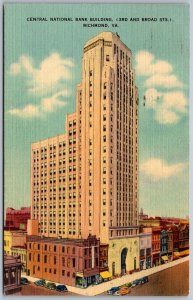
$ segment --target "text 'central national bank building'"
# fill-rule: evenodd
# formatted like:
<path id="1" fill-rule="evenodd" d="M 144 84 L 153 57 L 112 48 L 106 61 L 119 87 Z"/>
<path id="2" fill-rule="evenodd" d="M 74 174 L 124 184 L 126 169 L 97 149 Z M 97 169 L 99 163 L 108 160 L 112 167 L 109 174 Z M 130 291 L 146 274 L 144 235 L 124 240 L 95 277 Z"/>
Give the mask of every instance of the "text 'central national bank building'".
<path id="1" fill-rule="evenodd" d="M 138 120 L 138 93 L 135 84 L 134 71 L 131 64 L 131 52 L 116 33 L 104 32 L 89 40 L 85 45 L 82 61 L 82 82 L 77 86 L 76 107 L 76 112 L 66 117 L 66 133 L 32 144 L 31 151 L 31 212 L 32 218 L 38 220 L 38 235 L 55 238 L 86 239 L 90 235 L 95 235 L 101 242 L 109 245 L 109 267 L 120 258 L 119 252 L 126 248 L 126 252 L 131 251 L 127 257 L 127 266 L 132 270 L 138 267 L 137 251 L 138 247 Z M 117 273 L 121 267 L 121 262 L 117 262 Z"/>

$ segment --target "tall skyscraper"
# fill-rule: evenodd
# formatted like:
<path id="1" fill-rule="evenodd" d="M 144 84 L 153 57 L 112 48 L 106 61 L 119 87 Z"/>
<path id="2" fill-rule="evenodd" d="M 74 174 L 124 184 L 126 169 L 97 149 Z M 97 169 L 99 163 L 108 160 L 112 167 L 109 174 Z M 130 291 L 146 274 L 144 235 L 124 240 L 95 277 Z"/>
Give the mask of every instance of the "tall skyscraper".
<path id="1" fill-rule="evenodd" d="M 38 220 L 39 234 L 49 237 L 86 238 L 90 235 L 96 235 L 102 243 L 109 243 L 109 258 L 112 272 L 115 272 L 114 251 L 122 251 L 118 269 L 118 273 L 124 269 L 128 249 L 130 249 L 130 270 L 138 269 L 137 254 L 138 240 L 137 236 L 138 232 L 138 94 L 131 62 L 131 50 L 122 42 L 117 34 L 109 32 L 103 32 L 87 42 L 84 48 L 82 63 L 82 82 L 77 86 L 76 113 L 67 116 L 66 125 L 66 134 L 32 144 L 31 151 L 31 212 L 32 218 Z M 115 241 L 119 241 L 118 248 L 114 249 L 116 245 Z"/>
<path id="2" fill-rule="evenodd" d="M 103 32 L 86 43 L 82 61 L 82 81 L 77 90 L 77 125 L 79 137 L 78 149 L 79 159 L 79 202 L 81 205 L 81 236 L 86 237 L 90 234 L 95 234 L 101 238 L 101 240 L 107 242 L 109 238 L 130 236 L 137 233 L 138 217 L 138 98 L 137 89 L 134 82 L 134 72 L 131 65 L 131 51 L 120 39 L 118 35 L 110 32 Z"/>

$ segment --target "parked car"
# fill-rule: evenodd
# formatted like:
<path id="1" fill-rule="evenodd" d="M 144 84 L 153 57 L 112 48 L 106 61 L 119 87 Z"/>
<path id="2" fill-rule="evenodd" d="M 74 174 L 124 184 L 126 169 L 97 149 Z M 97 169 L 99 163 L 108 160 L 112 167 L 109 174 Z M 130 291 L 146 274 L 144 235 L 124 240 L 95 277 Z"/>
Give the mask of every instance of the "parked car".
<path id="1" fill-rule="evenodd" d="M 126 283 L 125 286 L 130 287 L 132 287 L 132 283 L 130 282 L 128 283 Z"/>
<path id="2" fill-rule="evenodd" d="M 52 282 L 47 282 L 45 286 L 47 288 L 51 290 L 55 290 L 56 288 L 56 284 Z"/>
<path id="3" fill-rule="evenodd" d="M 56 288 L 57 291 L 62 292 L 67 292 L 68 290 L 66 286 L 64 285 L 57 285 Z"/>
<path id="4" fill-rule="evenodd" d="M 30 283 L 29 282 L 27 278 L 23 277 L 21 277 L 21 283 L 22 285 L 26 285 Z"/>
<path id="5" fill-rule="evenodd" d="M 119 296 L 123 296 L 129 294 L 131 291 L 131 289 L 125 286 L 123 287 L 122 287 L 118 290 L 120 291 L 118 291 L 113 295 Z"/>
<path id="6" fill-rule="evenodd" d="M 132 282 L 132 287 L 134 287 L 140 284 L 141 284 L 139 279 L 137 279 Z"/>
<path id="7" fill-rule="evenodd" d="M 142 284 L 146 283 L 150 280 L 148 280 L 148 276 L 146 276 L 140 279 L 141 283 Z"/>
<path id="8" fill-rule="evenodd" d="M 34 284 L 38 286 L 45 286 L 46 284 L 45 280 L 43 279 L 41 279 L 34 282 Z"/>
<path id="9" fill-rule="evenodd" d="M 120 289 L 119 287 L 112 287 L 111 289 L 107 291 L 108 296 L 109 295 L 112 295 Z"/>

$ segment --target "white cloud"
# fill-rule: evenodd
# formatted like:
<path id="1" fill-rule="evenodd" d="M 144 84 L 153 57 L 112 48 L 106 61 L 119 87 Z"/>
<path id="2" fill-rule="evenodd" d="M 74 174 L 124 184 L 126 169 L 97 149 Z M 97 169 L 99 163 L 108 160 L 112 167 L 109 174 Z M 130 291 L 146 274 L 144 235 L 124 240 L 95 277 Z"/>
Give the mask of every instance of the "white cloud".
<path id="1" fill-rule="evenodd" d="M 145 86 L 149 87 L 153 87 L 170 88 L 182 88 L 184 86 L 182 82 L 179 81 L 175 75 L 170 75 L 164 74 L 166 75 L 159 74 L 155 74 L 153 75 L 144 82 Z"/>
<path id="2" fill-rule="evenodd" d="M 62 100 L 60 100 L 68 94 L 66 90 L 64 90 L 60 92 L 55 94 L 51 97 L 45 98 L 42 99 L 39 105 L 28 104 L 22 108 L 14 108 L 9 110 L 8 113 L 16 116 L 22 118 L 30 119 L 38 117 L 42 117 L 47 113 L 51 113 L 57 110 L 58 108 L 63 107 L 66 105 L 66 104 L 67 103 Z"/>
<path id="3" fill-rule="evenodd" d="M 166 61 L 160 60 L 156 60 L 154 55 L 151 53 L 147 51 L 141 51 L 137 53 L 135 57 L 136 63 L 137 63 L 135 68 L 138 75 L 145 76 L 150 76 L 154 74 L 167 74 L 171 73 L 173 69 L 171 65 Z"/>
<path id="4" fill-rule="evenodd" d="M 187 112 L 188 100 L 184 94 L 183 92 L 179 91 L 168 92 L 162 93 L 158 92 L 156 89 L 153 88 L 149 89 L 145 92 L 145 100 L 147 108 L 152 108 L 155 112 L 155 120 L 163 124 L 174 124 L 180 121 L 180 120 Z"/>
<path id="5" fill-rule="evenodd" d="M 39 98 L 39 104 L 29 104 L 25 105 L 21 108 L 13 108 L 8 111 L 9 114 L 19 117 L 28 119 L 31 118 L 41 117 L 45 115 L 45 113 L 50 113 L 56 111 L 60 107 L 64 107 L 66 103 L 64 98 L 70 96 L 70 91 L 68 86 L 66 86 L 67 82 L 72 76 L 72 68 L 74 65 L 71 59 L 65 59 L 63 58 L 56 52 L 45 58 L 40 64 L 38 68 L 35 69 L 33 59 L 25 55 L 21 56 L 18 61 L 10 65 L 10 73 L 15 76 L 18 75 L 24 75 L 26 80 L 27 92 L 32 94 L 37 98 Z"/>
<path id="6" fill-rule="evenodd" d="M 29 93 L 34 93 L 37 95 L 46 95 L 50 93 L 54 93 L 60 90 L 66 81 L 72 78 L 72 68 L 74 65 L 72 59 L 65 59 L 61 57 L 59 53 L 55 52 L 44 59 L 40 64 L 38 68 L 35 68 L 32 58 L 25 55 L 23 55 L 19 58 L 18 62 L 14 62 L 14 63 L 10 65 L 10 74 L 15 75 L 23 74 L 27 75 L 27 87 Z"/>
<path id="7" fill-rule="evenodd" d="M 12 115 L 22 118 L 35 118 L 40 116 L 41 114 L 38 106 L 30 104 L 27 105 L 22 108 L 14 108 L 9 110 L 8 112 Z"/>
<path id="8" fill-rule="evenodd" d="M 142 164 L 140 168 L 141 172 L 142 172 L 149 177 L 154 181 L 157 181 L 167 179 L 171 177 L 176 176 L 182 172 L 186 166 L 186 164 L 185 163 L 169 164 L 162 160 L 158 158 L 153 158 L 143 163 Z"/>
<path id="9" fill-rule="evenodd" d="M 149 77 L 145 80 L 144 85 L 147 87 L 151 88 L 155 87 L 168 88 L 183 88 L 185 84 L 181 83 L 175 74 L 174 74 L 172 65 L 169 62 L 162 60 L 157 59 L 153 54 L 147 51 L 140 51 L 135 55 L 136 67 L 135 65 L 136 73 L 139 76 Z"/>

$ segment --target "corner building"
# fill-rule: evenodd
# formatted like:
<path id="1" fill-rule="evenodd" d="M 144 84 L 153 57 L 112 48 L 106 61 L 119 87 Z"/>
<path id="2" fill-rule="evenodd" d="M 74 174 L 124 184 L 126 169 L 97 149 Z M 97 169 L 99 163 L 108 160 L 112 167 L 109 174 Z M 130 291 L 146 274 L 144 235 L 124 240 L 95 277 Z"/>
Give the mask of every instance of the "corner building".
<path id="1" fill-rule="evenodd" d="M 120 39 L 117 34 L 109 32 L 103 32 L 87 42 L 84 48 L 82 62 L 82 82 L 77 86 L 76 111 L 73 115 L 76 123 L 75 132 L 70 139 L 69 133 L 70 128 L 66 125 L 66 132 L 65 136 L 54 138 L 55 143 L 49 141 L 32 144 L 32 154 L 38 150 L 40 157 L 43 148 L 47 148 L 47 152 L 51 154 L 50 145 L 55 144 L 55 175 L 50 163 L 54 163 L 54 158 L 47 155 L 45 161 L 40 163 L 41 156 L 39 159 L 39 168 L 43 168 L 43 172 L 39 169 L 39 181 L 38 193 L 35 192 L 33 174 L 31 185 L 32 217 L 39 220 L 39 233 L 51 237 L 81 238 L 86 239 L 90 234 L 100 238 L 101 243 L 109 243 L 109 269 L 114 274 L 139 269 L 138 205 L 138 93 L 135 84 L 134 71 L 131 64 L 131 51 Z M 61 168 L 60 164 L 60 142 L 66 142 L 65 157 L 61 157 Z M 40 178 L 47 165 L 46 178 L 41 182 Z M 60 169 L 65 170 L 61 177 Z M 34 163 L 32 159 L 32 173 L 34 168 Z M 71 116 L 67 116 L 67 125 L 69 124 L 68 120 Z M 70 148 L 70 140 L 74 146 Z M 62 185 L 59 183 L 62 176 Z M 72 156 L 69 154 L 72 148 Z M 63 193 L 60 193 L 60 186 Z"/>

